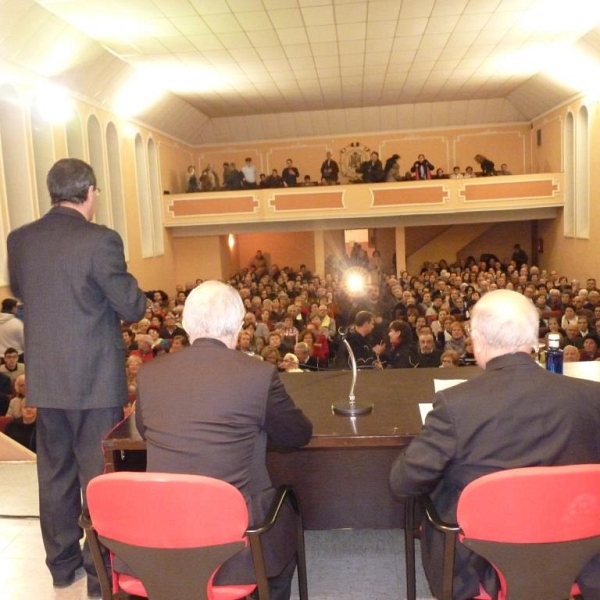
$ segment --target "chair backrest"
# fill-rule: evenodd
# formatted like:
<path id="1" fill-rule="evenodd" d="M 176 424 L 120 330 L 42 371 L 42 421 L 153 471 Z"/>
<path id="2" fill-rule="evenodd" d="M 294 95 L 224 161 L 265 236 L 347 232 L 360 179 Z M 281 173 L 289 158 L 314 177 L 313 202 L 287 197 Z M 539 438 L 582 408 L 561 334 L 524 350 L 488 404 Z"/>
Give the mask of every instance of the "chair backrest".
<path id="1" fill-rule="evenodd" d="M 579 539 L 600 535 L 600 464 L 521 468 L 497 472 L 475 480 L 464 489 L 460 497 L 457 510 L 457 520 L 464 534 L 470 538 L 517 543 L 546 543 Z"/>
<path id="2" fill-rule="evenodd" d="M 500 600 L 561 600 L 579 591 L 572 586 L 588 562 L 600 552 L 600 464 L 566 466 L 521 468 L 494 473 L 477 479 L 464 489 L 457 508 L 457 520 L 462 532 L 461 540 L 463 544 L 488 560 L 495 568 L 501 583 Z"/>
<path id="3" fill-rule="evenodd" d="M 227 560 L 242 550 L 247 545 L 248 510 L 242 494 L 233 486 L 220 480 L 196 475 L 128 472 L 116 472 L 95 477 L 88 485 L 87 498 L 92 527 L 100 542 L 126 563 L 143 585 L 145 595 L 156 600 L 175 598 L 182 600 L 200 600 L 214 598 L 213 578 L 218 568 Z M 252 585 L 231 587 L 221 597 L 231 599 L 245 597 L 256 587 Z M 99 549 L 93 541 L 90 545 L 97 571 L 102 560 Z M 113 567 L 113 585 L 120 586 L 129 576 L 122 576 Z M 106 578 L 101 578 L 105 586 L 109 585 Z"/>
<path id="4" fill-rule="evenodd" d="M 197 475 L 135 472 L 118 472 L 101 475 L 91 480 L 87 489 L 87 501 L 94 528 L 101 536 L 134 545 L 155 548 L 186 548 L 245 541 L 244 533 L 248 526 L 248 513 L 246 503 L 241 493 L 235 487 L 224 481 Z"/>

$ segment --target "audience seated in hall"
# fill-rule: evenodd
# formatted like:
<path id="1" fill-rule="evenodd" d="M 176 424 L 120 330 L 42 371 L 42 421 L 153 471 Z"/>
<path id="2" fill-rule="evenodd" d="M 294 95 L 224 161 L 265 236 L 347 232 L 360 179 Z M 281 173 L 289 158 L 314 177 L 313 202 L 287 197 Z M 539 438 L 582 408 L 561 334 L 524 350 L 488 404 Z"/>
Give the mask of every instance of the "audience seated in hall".
<path id="1" fill-rule="evenodd" d="M 580 352 L 588 360 L 595 359 L 600 341 L 600 294 L 593 279 L 586 280 L 586 287 L 555 271 L 528 264 L 527 256 L 517 243 L 505 261 L 490 253 L 482 254 L 480 259 L 469 257 L 460 263 L 442 260 L 425 263 L 418 274 L 403 272 L 389 276 L 389 257 L 377 254 L 378 262 L 369 261 L 369 254 L 378 250 L 356 243 L 349 257 L 327 257 L 325 276 L 312 275 L 306 268 L 271 265 L 259 250 L 248 266 L 232 276 L 229 283 L 238 289 L 247 309 L 238 349 L 259 356 L 285 369 L 281 356 L 293 352 L 299 359 L 298 369 L 348 368 L 345 346 L 341 345 L 338 352 L 339 361 L 332 358 L 340 341 L 338 326 L 353 344 L 360 365 L 372 368 L 398 366 L 399 344 L 390 343 L 385 350 L 379 343 L 405 329 L 417 342 L 402 366 L 435 368 L 441 365 L 441 353 L 448 348 L 459 353 L 459 366 L 474 364 L 468 325 L 471 309 L 486 292 L 501 288 L 514 290 L 528 297 L 538 310 L 540 317 L 540 342 L 550 332 L 559 333 L 567 360 L 579 360 Z M 342 275 L 347 267 L 360 264 L 371 274 L 373 283 L 361 297 L 350 297 L 342 284 Z M 156 304 L 164 304 L 165 323 L 160 332 L 168 326 L 172 329 L 173 313 L 168 309 L 170 301 L 152 296 L 148 317 L 158 317 Z M 133 326 L 140 332 L 148 332 L 151 325 L 146 319 Z M 399 328 L 389 327 L 393 320 L 403 323 Z M 369 317 L 365 323 L 359 316 L 362 312 Z"/>

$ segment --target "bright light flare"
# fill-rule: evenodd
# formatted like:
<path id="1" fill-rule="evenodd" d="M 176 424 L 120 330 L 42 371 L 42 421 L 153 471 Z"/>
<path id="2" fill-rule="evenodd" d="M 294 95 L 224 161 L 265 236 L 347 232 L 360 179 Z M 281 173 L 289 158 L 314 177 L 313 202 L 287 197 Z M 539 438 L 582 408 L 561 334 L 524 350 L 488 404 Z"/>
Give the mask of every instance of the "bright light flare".
<path id="1" fill-rule="evenodd" d="M 365 294 L 370 282 L 368 273 L 365 269 L 358 267 L 352 267 L 344 273 L 343 280 L 343 284 L 348 294 L 352 296 L 359 296 Z"/>
<path id="2" fill-rule="evenodd" d="M 52 85 L 45 85 L 38 90 L 33 99 L 34 108 L 43 119 L 51 123 L 59 124 L 68 122 L 74 113 L 74 104 L 72 99 L 66 90 L 60 87 Z"/>
<path id="3" fill-rule="evenodd" d="M 525 75 L 529 76 L 539 73 L 544 74 L 561 85 L 568 88 L 574 93 L 580 92 L 585 95 L 597 98 L 600 93 L 600 80 L 590 75 L 598 72 L 600 68 L 600 63 L 577 47 L 573 47 L 563 43 L 556 44 L 548 43 L 542 43 L 528 46 L 521 50 L 511 53 L 500 58 L 497 66 L 500 71 L 514 75 Z"/>
<path id="4" fill-rule="evenodd" d="M 530 9 L 526 11 L 519 24 L 522 29 L 539 34 L 571 36 L 579 37 L 595 26 L 600 22 L 600 3 L 596 0 L 578 0 L 576 6 L 562 0 L 537 0 Z"/>
<path id="5" fill-rule="evenodd" d="M 132 117 L 140 114 L 157 102 L 161 99 L 165 92 L 164 88 L 157 83 L 155 79 L 148 78 L 143 72 L 135 71 L 131 77 L 125 83 L 118 92 L 114 100 L 113 104 L 115 112 L 120 116 L 124 118 Z"/>
<path id="6" fill-rule="evenodd" d="M 228 84 L 223 76 L 216 68 L 199 65 L 168 62 L 155 62 L 151 63 L 143 63 L 136 66 L 137 71 L 142 77 L 151 81 L 160 81 L 163 88 L 178 93 L 211 91 L 223 88 Z"/>

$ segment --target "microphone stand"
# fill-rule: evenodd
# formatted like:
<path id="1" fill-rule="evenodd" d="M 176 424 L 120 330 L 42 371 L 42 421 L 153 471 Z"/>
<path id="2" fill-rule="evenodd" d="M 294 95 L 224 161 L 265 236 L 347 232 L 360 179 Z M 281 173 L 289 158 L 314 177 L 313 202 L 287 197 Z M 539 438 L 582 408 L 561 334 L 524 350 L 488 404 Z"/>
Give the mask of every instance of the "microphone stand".
<path id="1" fill-rule="evenodd" d="M 348 401 L 339 401 L 332 404 L 333 413 L 352 417 L 370 413 L 373 409 L 374 404 L 357 404 L 355 401 L 355 397 L 354 390 L 357 378 L 357 366 L 355 357 L 351 347 L 347 340 L 343 338 L 343 341 L 348 351 L 352 367 L 353 375 L 351 387 Z"/>

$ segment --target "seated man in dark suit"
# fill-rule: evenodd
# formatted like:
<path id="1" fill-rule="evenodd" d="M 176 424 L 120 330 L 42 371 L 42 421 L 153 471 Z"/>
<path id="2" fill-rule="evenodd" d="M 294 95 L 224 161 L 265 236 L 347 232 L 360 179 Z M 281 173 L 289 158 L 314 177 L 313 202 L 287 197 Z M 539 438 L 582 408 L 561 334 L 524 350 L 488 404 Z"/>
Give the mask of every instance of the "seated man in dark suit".
<path id="1" fill-rule="evenodd" d="M 598 463 L 600 459 L 598 432 L 600 428 L 600 384 L 555 374 L 540 368 L 531 356 L 532 348 L 537 346 L 539 315 L 533 303 L 523 295 L 509 290 L 497 290 L 485 294 L 474 307 L 471 323 L 471 334 L 477 363 L 486 371 L 482 376 L 435 394 L 432 412 L 428 414 L 421 433 L 393 464 L 390 477 L 391 490 L 399 497 L 430 493 L 442 520 L 455 522 L 457 502 L 464 487 L 477 478 L 499 470 L 522 467 Z M 494 599 L 498 585 L 493 569 L 486 561 L 459 543 L 456 549 L 454 580 L 454 600 L 466 600 L 478 595 L 480 582 Z M 440 597 L 443 541 L 438 534 L 425 524 L 422 537 L 423 566 L 434 595 Z M 578 581 L 584 598 L 600 598 L 600 556 L 595 556 L 580 574 Z"/>
<path id="2" fill-rule="evenodd" d="M 236 486 L 246 498 L 253 525 L 262 522 L 275 495 L 265 463 L 267 439 L 276 447 L 297 448 L 309 443 L 312 433 L 312 425 L 286 392 L 275 367 L 235 350 L 245 311 L 240 295 L 235 289 L 217 281 L 206 281 L 192 291 L 185 302 L 183 324 L 192 344 L 186 351 L 167 355 L 146 364 L 139 372 L 136 423 L 141 434 L 147 441 L 147 467 L 148 471 L 197 474 L 218 478 Z M 291 518 L 287 522 L 283 521 L 268 534 L 263 545 L 272 599 L 289 599 L 291 581 L 295 567 L 295 524 Z M 250 583 L 255 581 L 252 560 L 248 549 L 226 562 L 216 576 L 215 583 Z"/>

